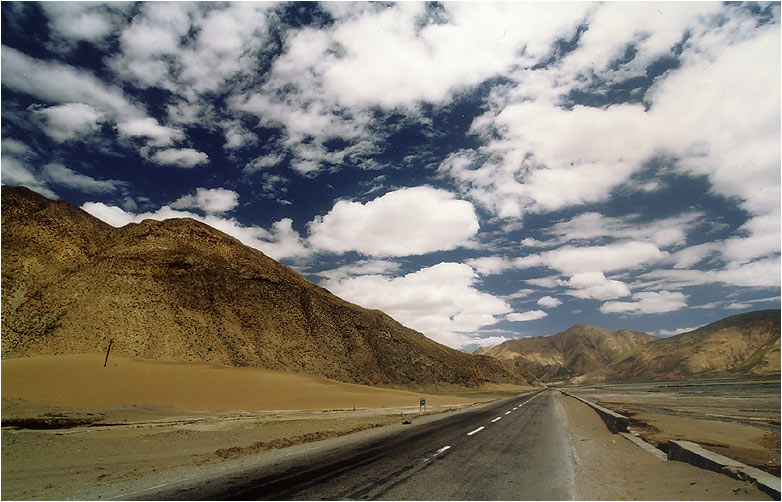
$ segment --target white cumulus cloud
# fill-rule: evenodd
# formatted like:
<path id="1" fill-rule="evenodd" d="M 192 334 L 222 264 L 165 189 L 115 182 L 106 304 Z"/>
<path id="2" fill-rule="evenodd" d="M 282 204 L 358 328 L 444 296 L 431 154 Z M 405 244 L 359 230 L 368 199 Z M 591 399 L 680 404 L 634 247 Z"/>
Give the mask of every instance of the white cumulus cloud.
<path id="1" fill-rule="evenodd" d="M 772 257 L 759 259 L 748 263 L 730 262 L 723 268 L 713 268 L 708 270 L 686 269 L 657 269 L 640 275 L 637 283 L 642 286 L 651 287 L 679 288 L 693 286 L 720 283 L 732 286 L 751 287 L 772 287 L 779 288 L 779 280 L 781 273 L 779 255 Z"/>
<path id="2" fill-rule="evenodd" d="M 547 295 L 540 298 L 537 302 L 538 306 L 549 308 L 554 308 L 562 304 L 562 301 L 556 298 Z"/>
<path id="3" fill-rule="evenodd" d="M 145 137 L 149 139 L 149 146 L 162 147 L 169 146 L 175 141 L 181 140 L 185 137 L 184 132 L 178 129 L 160 125 L 156 119 L 149 117 L 143 117 L 122 122 L 117 125 L 117 130 L 120 136 L 127 137 Z"/>
<path id="4" fill-rule="evenodd" d="M 467 260 L 466 263 L 470 265 L 480 274 L 486 276 L 499 274 L 513 267 L 512 261 L 505 257 L 497 256 L 487 256 Z"/>
<path id="5" fill-rule="evenodd" d="M 684 244 L 687 235 L 703 217 L 702 213 L 691 211 L 677 216 L 649 221 L 640 221 L 633 214 L 620 217 L 608 217 L 596 212 L 588 212 L 582 213 L 568 220 L 559 222 L 547 229 L 546 233 L 554 237 L 554 242 L 561 244 L 573 241 L 589 241 L 610 238 L 620 240 L 648 241 L 662 248 Z"/>
<path id="6" fill-rule="evenodd" d="M 42 128 L 44 132 L 56 141 L 63 142 L 95 132 L 98 128 L 104 115 L 86 103 L 66 103 L 66 104 L 37 109 L 32 112 L 43 120 Z"/>
<path id="7" fill-rule="evenodd" d="M 603 273 L 598 271 L 592 272 L 582 272 L 574 274 L 565 284 L 573 289 L 566 291 L 567 294 L 575 297 L 587 299 L 608 300 L 629 296 L 631 292 L 628 286 L 620 281 L 607 279 Z"/>
<path id="8" fill-rule="evenodd" d="M 192 148 L 167 148 L 169 149 L 160 150 L 154 153 L 150 158 L 155 162 L 164 165 L 172 165 L 185 168 L 191 168 L 209 162 L 208 155 Z"/>
<path id="9" fill-rule="evenodd" d="M 42 61 L 32 58 L 13 48 L 2 46 L 2 82 L 4 86 L 49 102 L 61 104 L 72 103 L 84 103 L 114 118 L 141 117 L 145 116 L 145 112 L 127 99 L 120 88 L 107 84 L 90 73 L 62 63 Z"/>
<path id="10" fill-rule="evenodd" d="M 451 192 L 424 186 L 393 191 L 364 204 L 345 200 L 338 201 L 326 215 L 316 217 L 309 225 L 309 242 L 317 249 L 338 253 L 354 251 L 373 256 L 405 256 L 418 255 L 441 250 L 449 250 L 469 245 L 479 228 L 478 217 L 471 203 L 456 199 Z"/>
<path id="11" fill-rule="evenodd" d="M 89 193 L 107 193 L 115 191 L 125 184 L 115 180 L 98 180 L 90 176 L 80 174 L 58 163 L 51 163 L 44 166 L 42 172 L 46 180 L 59 185 L 77 189 Z"/>
<path id="12" fill-rule="evenodd" d="M 527 212 L 547 212 L 609 199 L 616 187 L 633 185 L 633 176 L 647 168 L 648 162 L 661 156 L 676 159 L 671 168 L 686 175 L 706 176 L 716 193 L 738 199 L 740 206 L 754 216 L 772 215 L 777 221 L 780 196 L 780 32 L 778 22 L 759 25 L 756 18 L 740 6 L 709 3 L 668 4 L 664 6 L 619 3 L 595 5 L 576 48 L 560 60 L 543 68 L 520 67 L 510 75 L 516 84 L 495 89 L 487 113 L 473 122 L 473 131 L 485 137 L 484 147 L 454 153 L 442 163 L 439 170 L 461 184 L 463 192 L 501 218 L 520 218 Z M 640 103 L 565 106 L 574 90 L 594 94 L 609 93 L 606 84 L 644 75 L 649 63 L 660 57 L 669 57 L 684 38 L 678 65 L 657 78 Z M 660 248 L 683 243 L 686 222 L 675 222 L 649 236 Z M 624 60 L 628 46 L 636 49 L 628 61 Z M 653 179 L 648 185 L 655 190 L 657 185 Z"/>
<path id="13" fill-rule="evenodd" d="M 599 310 L 604 313 L 626 313 L 635 315 L 661 313 L 679 310 L 687 307 L 687 296 L 680 292 L 674 292 L 664 290 L 657 292 L 642 292 L 636 293 L 631 297 L 636 301 L 628 302 L 613 301 L 604 303 Z"/>
<path id="14" fill-rule="evenodd" d="M 403 324 L 417 330 L 436 341 L 458 349 L 479 342 L 480 338 L 475 334 L 480 328 L 497 323 L 503 316 L 513 310 L 504 300 L 474 288 L 477 277 L 472 268 L 465 264 L 442 263 L 399 277 L 390 278 L 382 275 L 365 275 L 325 281 L 323 285 L 338 296 L 367 308 L 381 309 Z"/>
<path id="15" fill-rule="evenodd" d="M 521 313 L 512 313 L 507 315 L 506 318 L 508 321 L 515 322 L 525 322 L 529 321 L 538 320 L 547 317 L 548 314 L 546 312 L 539 310 L 530 311 Z"/>
<path id="16" fill-rule="evenodd" d="M 48 16 L 50 25 L 57 34 L 69 41 L 76 41 L 83 40 L 93 42 L 98 42 L 110 35 L 122 17 L 127 16 L 131 5 L 120 2 L 99 3 L 95 2 L 42 2 L 40 5 Z"/>
<path id="17" fill-rule="evenodd" d="M 210 214 L 220 214 L 234 209 L 238 204 L 239 194 L 233 191 L 226 189 L 208 189 L 198 187 L 194 195 L 186 195 L 181 197 L 169 205 L 175 209 L 199 209 Z"/>
<path id="18" fill-rule="evenodd" d="M 275 125 L 284 127 L 283 145 L 293 156 L 292 169 L 308 174 L 351 158 L 359 159 L 376 149 L 378 141 L 370 128 L 373 106 L 415 115 L 415 107 L 424 102 L 445 103 L 455 95 L 490 78 L 504 74 L 515 65 L 534 65 L 547 55 L 553 42 L 561 37 L 568 37 L 586 16 L 588 4 L 469 3 L 453 2 L 434 7 L 413 1 L 359 9 L 354 3 L 349 10 L 330 3 L 323 4 L 335 17 L 333 25 L 318 29 L 306 28 L 289 32 L 284 41 L 285 50 L 274 62 L 264 85 L 234 96 L 230 104 L 236 109 L 256 114 L 263 125 Z M 348 145 L 334 152 L 323 144 L 334 137 L 342 138 Z"/>
<path id="19" fill-rule="evenodd" d="M 536 255 L 531 255 L 514 260 L 515 264 L 521 268 L 539 266 L 545 266 L 559 271 L 567 275 L 572 275 L 587 272 L 607 272 L 628 269 L 656 262 L 668 256 L 667 252 L 661 252 L 654 244 L 647 242 L 627 241 L 629 242 L 619 242 L 602 246 L 565 246 Z"/>

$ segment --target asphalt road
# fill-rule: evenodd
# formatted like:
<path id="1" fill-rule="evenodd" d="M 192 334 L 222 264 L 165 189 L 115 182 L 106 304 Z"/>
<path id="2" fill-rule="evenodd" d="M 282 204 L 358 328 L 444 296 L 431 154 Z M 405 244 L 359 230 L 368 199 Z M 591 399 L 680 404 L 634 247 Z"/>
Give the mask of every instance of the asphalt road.
<path id="1" fill-rule="evenodd" d="M 562 417 L 560 398 L 551 389 L 497 402 L 485 407 L 416 426 L 386 438 L 351 445 L 305 459 L 294 459 L 270 469 L 200 486 L 168 496 L 174 498 L 232 500 L 327 500 L 331 499 L 398 500 L 564 500 L 573 498 L 574 455 Z"/>

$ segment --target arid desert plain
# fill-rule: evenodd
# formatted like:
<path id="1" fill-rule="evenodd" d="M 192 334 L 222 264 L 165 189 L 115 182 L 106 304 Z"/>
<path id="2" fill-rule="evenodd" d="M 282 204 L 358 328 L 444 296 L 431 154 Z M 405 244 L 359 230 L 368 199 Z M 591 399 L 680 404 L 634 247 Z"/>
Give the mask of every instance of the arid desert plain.
<path id="1" fill-rule="evenodd" d="M 104 354 L 90 354 L 6 360 L 2 366 L 2 454 L 3 470 L 2 495 L 3 499 L 144 498 L 148 489 L 264 461 L 311 446 L 368 434 L 386 434 L 404 428 L 403 420 L 424 421 L 532 389 L 523 387 L 489 386 L 471 391 L 444 388 L 408 390 L 384 389 L 341 383 L 301 374 L 203 364 L 154 362 L 123 356 L 111 356 L 104 368 Z M 712 444 L 714 450 L 771 472 L 779 472 L 779 410 L 778 379 L 755 379 L 739 384 L 734 381 L 609 385 L 567 389 L 632 416 L 634 429 L 653 444 L 681 438 Z M 678 462 L 661 463 L 608 431 L 593 411 L 573 398 L 561 398 L 581 464 L 575 479 L 579 498 L 670 499 L 710 499 L 709 493 L 728 493 L 735 499 L 769 499 L 753 485 Z M 623 478 L 610 480 L 613 488 L 606 493 L 608 466 L 628 461 L 628 454 L 637 458 L 621 469 Z M 426 413 L 421 416 L 420 397 L 426 398 Z M 660 486 L 655 476 L 663 476 L 670 481 Z"/>

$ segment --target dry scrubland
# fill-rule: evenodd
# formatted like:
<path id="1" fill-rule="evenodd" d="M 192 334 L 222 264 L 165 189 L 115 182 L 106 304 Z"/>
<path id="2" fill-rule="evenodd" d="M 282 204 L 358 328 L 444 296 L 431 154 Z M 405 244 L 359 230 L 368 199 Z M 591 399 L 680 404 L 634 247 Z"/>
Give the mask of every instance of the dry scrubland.
<path id="1" fill-rule="evenodd" d="M 370 387 L 328 380 L 310 375 L 251 368 L 232 368 L 211 364 L 149 361 L 122 355 L 111 355 L 106 369 L 102 353 L 3 360 L 2 365 L 2 499 L 71 498 L 76 494 L 92 493 L 145 476 L 153 476 L 182 469 L 198 470 L 233 458 L 402 422 L 401 416 L 418 416 L 420 397 L 427 397 L 427 413 L 438 413 L 530 389 L 516 386 L 486 385 L 476 389 L 437 386 L 426 392 Z"/>

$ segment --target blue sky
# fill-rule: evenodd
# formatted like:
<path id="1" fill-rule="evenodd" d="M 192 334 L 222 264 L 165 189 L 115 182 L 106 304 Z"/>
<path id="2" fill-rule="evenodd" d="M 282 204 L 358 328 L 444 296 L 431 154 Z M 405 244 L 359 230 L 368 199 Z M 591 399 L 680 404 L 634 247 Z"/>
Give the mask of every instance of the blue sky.
<path id="1" fill-rule="evenodd" d="M 517 337 L 555 334 L 577 322 L 668 336 L 741 312 L 780 306 L 780 4 L 480 2 L 432 3 L 44 3 L 2 2 L 2 184 L 26 186 L 50 197 L 65 199 L 116 227 L 146 218 L 191 217 L 210 224 L 290 266 L 332 292 L 365 307 L 382 309 L 399 321 L 448 346 L 468 350 Z"/>

